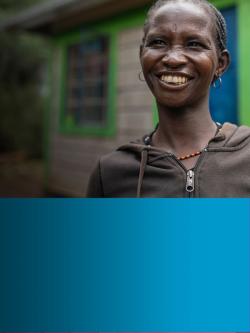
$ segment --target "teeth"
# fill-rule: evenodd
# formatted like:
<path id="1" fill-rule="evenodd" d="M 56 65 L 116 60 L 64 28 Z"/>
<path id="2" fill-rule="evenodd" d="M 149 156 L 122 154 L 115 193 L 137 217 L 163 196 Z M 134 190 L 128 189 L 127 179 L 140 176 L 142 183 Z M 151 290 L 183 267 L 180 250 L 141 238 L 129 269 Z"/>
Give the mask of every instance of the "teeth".
<path id="1" fill-rule="evenodd" d="M 177 76 L 167 75 L 162 75 L 161 78 L 161 80 L 167 83 L 173 83 L 177 85 L 179 85 L 184 84 L 188 82 L 188 78 L 186 77 Z"/>
<path id="2" fill-rule="evenodd" d="M 173 82 L 173 77 L 171 76 L 163 76 L 163 81 L 170 82 L 170 83 Z"/>

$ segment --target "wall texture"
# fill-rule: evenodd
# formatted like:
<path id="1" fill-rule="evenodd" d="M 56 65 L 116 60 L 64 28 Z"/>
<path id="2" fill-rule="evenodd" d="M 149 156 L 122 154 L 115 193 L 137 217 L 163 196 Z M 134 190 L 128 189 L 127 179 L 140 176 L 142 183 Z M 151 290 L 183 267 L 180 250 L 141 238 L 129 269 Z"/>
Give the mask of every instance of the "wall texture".
<path id="1" fill-rule="evenodd" d="M 60 107 L 60 94 L 59 83 L 62 79 L 61 67 L 62 57 L 60 49 L 56 46 L 53 53 L 52 80 L 52 108 L 50 118 L 49 142 L 48 155 L 47 186 L 48 190 L 54 193 L 72 196 L 84 197 L 90 173 L 98 159 L 103 155 L 110 152 L 120 145 L 142 136 L 152 130 L 153 124 L 152 106 L 153 98 L 145 83 L 139 80 L 138 75 L 140 71 L 139 54 L 139 47 L 142 36 L 141 26 L 140 28 L 128 28 L 118 33 L 117 38 L 117 82 L 115 94 L 116 96 L 116 135 L 110 138 L 105 138 L 81 136 L 76 136 L 61 134 L 59 129 Z"/>

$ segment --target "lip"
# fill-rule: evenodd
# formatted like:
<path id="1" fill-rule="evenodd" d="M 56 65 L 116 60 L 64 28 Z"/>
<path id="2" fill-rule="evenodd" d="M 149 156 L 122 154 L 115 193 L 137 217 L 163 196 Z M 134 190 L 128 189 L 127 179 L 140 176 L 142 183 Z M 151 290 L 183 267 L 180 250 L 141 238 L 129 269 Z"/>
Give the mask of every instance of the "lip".
<path id="1" fill-rule="evenodd" d="M 189 85 L 190 81 L 194 80 L 194 76 L 190 75 L 191 74 L 184 72 L 166 71 L 162 71 L 155 74 L 161 86 L 170 90 L 172 90 L 176 91 L 181 90 Z M 165 76 L 174 76 L 185 77 L 189 80 L 186 83 L 180 84 L 177 85 L 168 83 L 160 79 L 164 75 Z"/>
<path id="2" fill-rule="evenodd" d="M 167 75 L 174 76 L 183 76 L 189 79 L 190 80 L 194 78 L 194 76 L 190 74 L 185 72 L 169 71 L 159 71 L 161 72 L 157 72 L 155 75 L 159 78 L 164 75 L 165 76 L 169 76 Z"/>

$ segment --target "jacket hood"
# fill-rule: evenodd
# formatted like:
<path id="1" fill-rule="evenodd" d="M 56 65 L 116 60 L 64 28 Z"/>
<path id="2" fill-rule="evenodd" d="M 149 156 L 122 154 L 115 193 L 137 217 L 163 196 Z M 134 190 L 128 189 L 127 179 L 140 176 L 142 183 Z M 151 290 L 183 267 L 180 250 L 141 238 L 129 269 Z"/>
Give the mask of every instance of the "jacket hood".
<path id="1" fill-rule="evenodd" d="M 244 126 L 239 126 L 229 123 L 224 123 L 220 130 L 214 138 L 210 140 L 209 145 L 209 150 L 225 150 L 240 149 L 250 138 L 250 127 Z M 120 146 L 117 150 L 126 151 L 130 151 L 135 153 L 139 153 L 146 149 L 150 151 L 150 155 L 155 155 L 154 150 L 159 156 L 159 153 L 168 154 L 164 149 L 158 147 L 152 146 L 148 143 L 152 134 L 146 135 L 140 139 L 138 139 L 127 144 Z"/>
<path id="2" fill-rule="evenodd" d="M 250 139 L 250 128 L 246 126 L 237 126 L 233 124 L 229 123 L 224 123 L 220 129 L 215 137 L 210 140 L 207 147 L 207 151 L 230 151 L 237 150 L 243 148 L 247 144 Z M 169 156 L 173 155 L 162 148 L 161 148 L 150 145 L 150 141 L 152 134 L 147 135 L 142 138 L 124 145 L 120 146 L 117 150 L 130 152 L 133 154 L 138 155 L 141 160 L 140 165 L 140 169 L 138 179 L 137 193 L 137 197 L 140 197 L 141 189 L 142 184 L 146 165 L 153 159 L 162 155 Z"/>

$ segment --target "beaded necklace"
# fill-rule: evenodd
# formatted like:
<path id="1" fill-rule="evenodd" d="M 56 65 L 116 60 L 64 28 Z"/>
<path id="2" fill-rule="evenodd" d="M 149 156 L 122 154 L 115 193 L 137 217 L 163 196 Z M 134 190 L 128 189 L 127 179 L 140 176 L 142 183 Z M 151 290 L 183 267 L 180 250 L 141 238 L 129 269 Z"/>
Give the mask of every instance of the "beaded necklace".
<path id="1" fill-rule="evenodd" d="M 180 161 L 181 161 L 195 157 L 201 155 L 202 151 L 203 151 L 207 148 L 205 146 L 205 148 L 200 151 L 199 151 L 189 154 L 181 156 L 177 156 L 176 158 Z M 157 123 L 157 126 L 153 132 L 149 135 L 144 138 L 144 140 L 145 144 L 150 145 L 150 142 L 151 144 L 153 134 L 156 132 L 158 125 Z M 222 125 L 220 123 L 216 122 L 217 129 L 215 135 L 216 136 L 222 127 Z"/>
<path id="2" fill-rule="evenodd" d="M 201 151 L 197 151 L 197 152 L 183 156 L 180 156 L 176 158 L 181 161 L 191 158 L 192 158 L 196 156 L 198 156 L 203 152 Z"/>
<path id="3" fill-rule="evenodd" d="M 178 156 L 177 159 L 181 161 L 192 158 L 196 156 L 197 156 L 201 155 L 202 151 L 204 151 L 205 150 L 207 146 L 205 148 L 200 151 L 199 151 L 189 154 L 182 156 Z M 221 130 L 222 126 L 220 123 L 216 122 L 215 125 L 216 123 L 217 128 L 216 132 L 214 136 L 216 136 L 220 130 Z"/>

